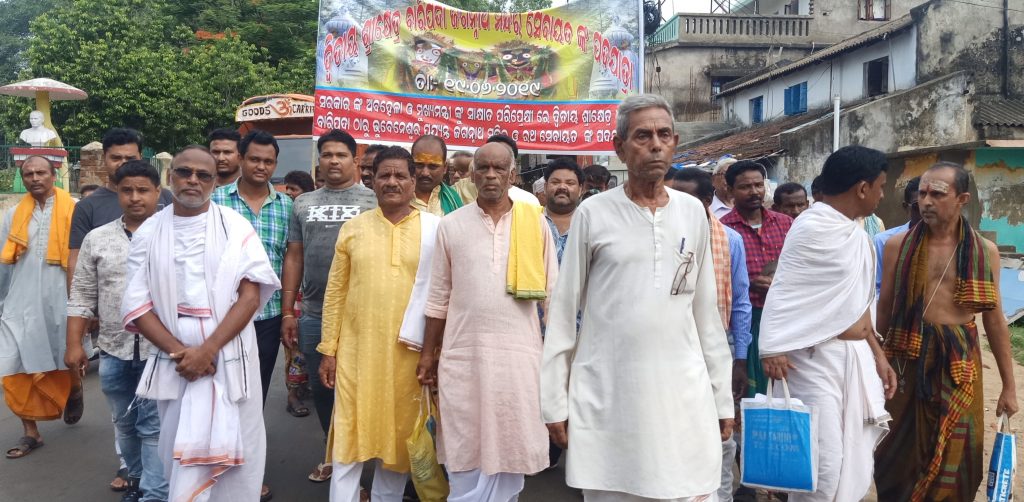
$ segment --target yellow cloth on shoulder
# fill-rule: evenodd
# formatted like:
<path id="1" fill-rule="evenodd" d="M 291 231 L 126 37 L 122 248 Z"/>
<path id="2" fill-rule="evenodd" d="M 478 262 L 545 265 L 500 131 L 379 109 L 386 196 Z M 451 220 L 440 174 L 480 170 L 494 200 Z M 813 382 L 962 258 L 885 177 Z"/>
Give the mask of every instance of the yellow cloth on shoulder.
<path id="1" fill-rule="evenodd" d="M 526 300 L 541 300 L 546 298 L 546 288 L 547 282 L 544 255 L 544 236 L 540 221 L 542 207 L 524 202 L 513 202 L 508 265 L 506 283 L 506 291 L 517 299 Z"/>
<path id="2" fill-rule="evenodd" d="M 46 260 L 49 265 L 59 265 L 66 270 L 68 265 L 70 232 L 75 202 L 68 192 L 59 188 L 54 188 L 54 199 L 47 243 Z M 0 254 L 0 263 L 7 264 L 15 264 L 27 248 L 29 239 L 29 225 L 37 202 L 30 194 L 26 194 L 16 207 L 7 239 Z"/>

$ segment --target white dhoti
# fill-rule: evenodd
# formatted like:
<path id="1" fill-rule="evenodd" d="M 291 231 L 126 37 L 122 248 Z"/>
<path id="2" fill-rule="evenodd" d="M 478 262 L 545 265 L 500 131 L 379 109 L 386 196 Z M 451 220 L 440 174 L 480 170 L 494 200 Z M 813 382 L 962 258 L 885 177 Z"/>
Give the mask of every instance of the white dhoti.
<path id="1" fill-rule="evenodd" d="M 740 432 L 734 432 L 728 439 L 722 442 L 722 480 L 721 485 L 717 492 L 718 499 L 722 502 L 732 502 L 734 490 L 734 467 L 736 464 L 737 442 Z"/>
<path id="2" fill-rule="evenodd" d="M 504 473 L 499 473 L 488 475 L 479 469 L 467 471 L 449 473 L 450 494 L 447 502 L 510 502 L 518 500 L 518 496 L 524 487 L 525 479 L 524 474 Z"/>
<path id="3" fill-rule="evenodd" d="M 718 502 L 718 497 L 716 493 L 694 497 L 689 497 L 670 499 L 657 499 L 647 498 L 625 493 L 619 492 L 595 490 L 583 490 L 584 502 Z"/>
<path id="4" fill-rule="evenodd" d="M 333 467 L 330 488 L 330 502 L 360 502 L 360 481 L 364 462 L 359 462 L 344 464 L 334 462 Z M 400 473 L 385 469 L 380 460 L 374 460 L 375 467 L 371 491 L 371 502 L 402 502 L 406 484 L 410 477 L 410 473 Z"/>
<path id="5" fill-rule="evenodd" d="M 151 353 L 136 392 L 140 397 L 157 400 L 161 426 L 158 449 L 169 485 L 169 502 L 251 502 L 259 500 L 266 457 L 266 438 L 259 385 L 260 367 L 256 352 L 255 328 L 250 320 L 238 334 L 218 351 L 215 361 L 216 373 L 188 383 L 175 370 L 176 364 L 161 351 Z M 260 285 L 258 311 L 281 285 L 256 234 L 248 220 L 229 209 L 212 204 L 203 216 L 175 217 L 171 206 L 147 220 L 134 234 L 128 262 L 128 283 L 122 304 L 123 323 L 128 330 L 136 330 L 133 321 L 152 311 L 168 331 L 187 347 L 200 346 L 233 308 L 242 279 Z"/>
<path id="6" fill-rule="evenodd" d="M 873 450 L 887 429 L 889 417 L 884 408 L 885 400 L 882 382 L 877 373 L 874 356 L 867 340 L 845 341 L 837 338 L 867 315 L 874 326 L 875 282 L 875 259 L 873 242 L 857 223 L 826 203 L 816 204 L 797 219 L 786 238 L 776 273 L 766 299 L 759 335 L 761 358 L 784 354 L 795 368 L 788 371 L 788 382 L 791 396 L 818 410 L 818 490 L 812 494 L 790 494 L 790 501 L 858 502 L 867 494 L 872 480 Z M 784 392 L 777 385 L 776 397 Z"/>
<path id="7" fill-rule="evenodd" d="M 787 380 L 791 394 L 818 411 L 818 483 L 816 493 L 790 493 L 789 501 L 853 502 L 861 500 L 870 488 L 874 463 L 873 450 L 887 431 L 889 417 L 884 408 L 884 394 L 881 380 L 877 374 L 871 349 L 866 340 L 852 341 L 833 339 L 810 348 L 787 352 L 787 357 L 796 368 L 789 371 Z M 775 386 L 775 397 L 783 397 L 781 386 Z"/>
<path id="8" fill-rule="evenodd" d="M 157 401 L 161 427 L 158 451 L 162 459 L 174 459 L 164 464 L 165 474 L 170 486 L 169 502 L 186 501 L 251 502 L 259 499 L 264 473 L 266 450 L 266 438 L 261 399 L 255 395 L 236 403 L 229 400 L 224 379 L 226 372 L 218 372 L 212 376 L 202 378 L 183 386 L 179 399 Z M 209 318 L 181 317 L 177 321 L 180 339 L 188 346 L 198 345 L 213 330 L 214 322 Z M 246 369 L 250 381 L 259 382 L 259 358 L 252 357 Z M 194 426 L 190 423 L 195 420 L 206 423 Z"/>

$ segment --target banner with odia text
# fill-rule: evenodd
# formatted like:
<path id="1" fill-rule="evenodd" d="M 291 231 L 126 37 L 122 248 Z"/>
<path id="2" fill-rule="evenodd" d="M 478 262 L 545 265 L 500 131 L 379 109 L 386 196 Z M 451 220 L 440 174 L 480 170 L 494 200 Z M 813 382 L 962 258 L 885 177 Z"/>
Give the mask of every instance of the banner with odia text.
<path id="1" fill-rule="evenodd" d="M 426 0 L 321 0 L 317 55 L 314 131 L 316 137 L 333 128 L 346 130 L 360 142 L 407 145 L 423 134 L 441 135 L 451 147 L 477 148 L 491 134 L 504 133 L 516 140 L 522 153 L 611 154 L 617 103 L 626 96 L 641 92 L 642 37 L 640 0 L 579 0 L 547 10 L 516 13 L 467 12 Z"/>

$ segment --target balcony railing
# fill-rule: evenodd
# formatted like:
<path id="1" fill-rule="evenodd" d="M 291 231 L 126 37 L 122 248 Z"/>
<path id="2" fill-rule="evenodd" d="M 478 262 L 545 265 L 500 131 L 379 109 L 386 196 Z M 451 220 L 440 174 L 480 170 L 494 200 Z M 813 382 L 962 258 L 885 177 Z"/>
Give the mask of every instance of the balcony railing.
<path id="1" fill-rule="evenodd" d="M 795 16 L 791 15 L 773 16 L 722 15 L 718 14 L 676 14 L 647 39 L 648 44 L 653 45 L 676 42 L 744 42 L 772 40 L 786 42 L 798 42 L 810 36 L 812 16 Z"/>
<path id="2" fill-rule="evenodd" d="M 671 18 L 658 28 L 654 33 L 647 36 L 647 45 L 655 45 L 674 42 L 678 41 L 679 37 L 679 17 L 678 13 Z"/>

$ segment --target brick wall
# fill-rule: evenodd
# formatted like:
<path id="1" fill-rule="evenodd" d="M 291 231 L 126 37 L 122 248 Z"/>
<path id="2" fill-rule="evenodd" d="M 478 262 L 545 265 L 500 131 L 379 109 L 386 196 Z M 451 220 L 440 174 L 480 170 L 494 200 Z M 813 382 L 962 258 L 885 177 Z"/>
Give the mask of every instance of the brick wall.
<path id="1" fill-rule="evenodd" d="M 107 173 L 102 165 L 102 144 L 98 142 L 93 142 L 82 147 L 80 157 L 79 186 L 91 184 L 96 184 L 102 186 L 107 183 Z"/>

